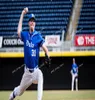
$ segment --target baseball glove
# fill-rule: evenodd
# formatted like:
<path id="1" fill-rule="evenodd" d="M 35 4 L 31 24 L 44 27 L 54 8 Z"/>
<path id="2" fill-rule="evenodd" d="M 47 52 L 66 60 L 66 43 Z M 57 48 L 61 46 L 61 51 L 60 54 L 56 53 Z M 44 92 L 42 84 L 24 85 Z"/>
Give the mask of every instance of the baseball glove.
<path id="1" fill-rule="evenodd" d="M 49 68 L 51 64 L 51 61 L 50 57 L 48 57 L 45 53 L 45 66 Z"/>

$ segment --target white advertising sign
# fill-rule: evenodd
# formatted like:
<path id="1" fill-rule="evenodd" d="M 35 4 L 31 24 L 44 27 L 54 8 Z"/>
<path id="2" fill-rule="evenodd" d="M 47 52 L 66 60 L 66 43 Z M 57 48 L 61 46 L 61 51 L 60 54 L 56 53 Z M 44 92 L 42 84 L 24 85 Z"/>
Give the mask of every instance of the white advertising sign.
<path id="1" fill-rule="evenodd" d="M 59 46 L 60 44 L 60 35 L 47 35 L 49 36 L 45 36 L 45 44 L 48 46 Z"/>
<path id="2" fill-rule="evenodd" d="M 2 43 L 3 37 L 0 37 L 0 48 L 2 48 Z"/>

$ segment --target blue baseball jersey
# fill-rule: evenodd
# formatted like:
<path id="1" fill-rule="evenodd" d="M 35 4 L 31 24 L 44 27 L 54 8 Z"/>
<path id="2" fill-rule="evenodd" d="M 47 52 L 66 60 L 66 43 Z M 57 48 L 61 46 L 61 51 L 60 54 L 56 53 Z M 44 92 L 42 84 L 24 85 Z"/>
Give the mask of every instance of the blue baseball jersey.
<path id="1" fill-rule="evenodd" d="M 77 71 L 78 67 L 76 63 L 75 63 L 73 64 L 72 65 L 72 70 L 74 74 L 79 72 L 78 71 L 78 69 Z"/>
<path id="2" fill-rule="evenodd" d="M 44 42 L 44 40 L 41 35 L 40 33 L 35 30 L 34 32 L 30 33 L 28 32 L 30 31 L 22 31 L 21 34 L 21 39 L 24 43 L 24 59 L 26 66 L 27 67 L 31 69 L 36 68 L 34 67 L 38 67 L 38 65 L 39 61 L 38 63 L 39 59 L 39 52 L 40 48 Z"/>

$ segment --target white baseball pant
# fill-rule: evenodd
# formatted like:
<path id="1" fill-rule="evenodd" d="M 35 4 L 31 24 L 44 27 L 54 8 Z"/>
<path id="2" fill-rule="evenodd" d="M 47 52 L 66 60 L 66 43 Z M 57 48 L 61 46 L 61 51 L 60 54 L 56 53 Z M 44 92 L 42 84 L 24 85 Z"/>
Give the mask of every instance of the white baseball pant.
<path id="1" fill-rule="evenodd" d="M 73 92 L 74 88 L 74 84 L 75 82 L 75 87 L 77 91 L 78 89 L 78 74 L 76 73 L 77 74 L 72 73 L 72 80 L 71 89 Z"/>
<path id="2" fill-rule="evenodd" d="M 37 84 L 38 84 L 37 89 L 38 91 L 37 100 L 42 100 L 43 88 L 43 76 L 42 72 L 39 68 L 35 68 L 34 70 L 35 71 L 31 73 L 31 71 L 30 73 L 28 68 L 25 68 L 25 71 L 22 77 L 22 79 L 20 85 L 14 88 L 14 92 L 15 96 L 19 96 L 23 94 L 24 92 L 32 83 Z"/>

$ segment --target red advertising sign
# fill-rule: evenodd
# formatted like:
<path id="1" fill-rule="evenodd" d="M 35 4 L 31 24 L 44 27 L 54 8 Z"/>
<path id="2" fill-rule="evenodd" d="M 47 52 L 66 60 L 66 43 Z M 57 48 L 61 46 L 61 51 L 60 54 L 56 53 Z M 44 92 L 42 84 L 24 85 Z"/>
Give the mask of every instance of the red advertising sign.
<path id="1" fill-rule="evenodd" d="M 75 40 L 74 38 L 75 42 L 75 46 L 95 46 L 95 35 L 75 35 Z"/>

